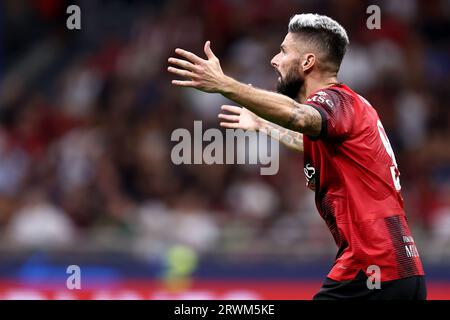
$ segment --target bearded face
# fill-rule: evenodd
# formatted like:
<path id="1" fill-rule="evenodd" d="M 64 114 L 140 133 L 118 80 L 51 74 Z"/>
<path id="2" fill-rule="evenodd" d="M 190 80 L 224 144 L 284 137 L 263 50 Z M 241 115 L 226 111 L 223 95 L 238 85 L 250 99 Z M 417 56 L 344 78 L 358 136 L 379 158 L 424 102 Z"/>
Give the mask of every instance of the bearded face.
<path id="1" fill-rule="evenodd" d="M 299 70 L 299 62 L 297 61 L 291 65 L 284 76 L 280 71 L 277 71 L 279 76 L 277 84 L 277 92 L 287 96 L 293 99 L 297 98 L 298 95 L 304 83 L 304 78 L 300 75 Z"/>

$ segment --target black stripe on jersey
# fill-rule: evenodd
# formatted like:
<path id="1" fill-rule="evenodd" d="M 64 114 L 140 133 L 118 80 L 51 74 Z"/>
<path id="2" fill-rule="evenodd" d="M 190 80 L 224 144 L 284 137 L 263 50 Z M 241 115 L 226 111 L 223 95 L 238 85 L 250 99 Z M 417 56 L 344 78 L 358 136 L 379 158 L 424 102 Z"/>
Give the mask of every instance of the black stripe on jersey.
<path id="1" fill-rule="evenodd" d="M 405 244 L 403 241 L 403 236 L 410 236 L 405 231 L 402 224 L 401 216 L 392 216 L 384 219 L 395 251 L 396 256 L 396 260 L 398 264 L 399 268 L 399 276 L 403 278 L 418 274 L 418 272 L 414 257 L 408 257 L 406 253 Z"/>

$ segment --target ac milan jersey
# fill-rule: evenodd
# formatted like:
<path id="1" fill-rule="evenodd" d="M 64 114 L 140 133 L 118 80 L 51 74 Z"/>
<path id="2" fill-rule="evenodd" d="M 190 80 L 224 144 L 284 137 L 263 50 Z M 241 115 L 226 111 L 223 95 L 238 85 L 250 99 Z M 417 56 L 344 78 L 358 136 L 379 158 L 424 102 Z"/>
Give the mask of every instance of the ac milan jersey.
<path id="1" fill-rule="evenodd" d="M 361 269 L 370 277 L 373 270 L 371 266 L 380 267 L 381 281 L 386 281 L 424 274 L 418 252 L 407 223 L 403 207 L 398 167 L 391 146 L 375 109 L 363 98 L 344 85 L 340 84 L 319 90 L 308 97 L 306 103 L 318 110 L 322 117 L 322 128 L 319 137 L 304 136 L 304 169 L 308 187 L 315 191 L 316 207 L 328 226 L 339 249 L 332 269 L 327 277 L 337 281 L 352 280 Z"/>

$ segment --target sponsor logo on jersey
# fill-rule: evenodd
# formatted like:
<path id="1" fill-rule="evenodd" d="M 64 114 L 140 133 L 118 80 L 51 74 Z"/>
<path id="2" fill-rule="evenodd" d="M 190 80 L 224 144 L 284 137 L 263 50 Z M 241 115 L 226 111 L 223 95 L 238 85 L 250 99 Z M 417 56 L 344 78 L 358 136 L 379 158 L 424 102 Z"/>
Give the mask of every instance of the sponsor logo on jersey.
<path id="1" fill-rule="evenodd" d="M 414 243 L 414 239 L 410 236 L 402 236 L 403 241 L 406 245 L 404 246 L 405 250 L 406 256 L 410 258 L 413 257 L 419 257 L 419 253 L 415 244 Z"/>
<path id="2" fill-rule="evenodd" d="M 316 187 L 316 169 L 309 163 L 307 163 L 304 167 L 304 171 L 307 183 L 306 182 L 307 187 L 314 191 L 315 191 Z"/>
<path id="3" fill-rule="evenodd" d="M 307 102 L 315 102 L 320 104 L 324 104 L 324 103 L 330 107 L 330 108 L 334 108 L 334 103 L 329 99 L 329 95 L 325 92 L 321 91 L 319 91 L 312 97 L 307 99 Z"/>

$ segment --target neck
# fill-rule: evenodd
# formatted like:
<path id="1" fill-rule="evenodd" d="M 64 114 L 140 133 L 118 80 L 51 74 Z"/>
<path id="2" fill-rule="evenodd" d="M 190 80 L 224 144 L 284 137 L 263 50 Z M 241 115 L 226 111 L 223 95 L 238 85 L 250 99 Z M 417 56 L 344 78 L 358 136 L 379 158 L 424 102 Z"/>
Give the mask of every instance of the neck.
<path id="1" fill-rule="evenodd" d="M 319 74 L 311 74 L 305 78 L 304 84 L 299 92 L 297 98 L 300 103 L 304 103 L 307 97 L 316 91 L 339 83 L 336 74 L 328 75 L 330 74 L 324 76 Z"/>

